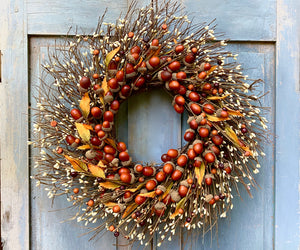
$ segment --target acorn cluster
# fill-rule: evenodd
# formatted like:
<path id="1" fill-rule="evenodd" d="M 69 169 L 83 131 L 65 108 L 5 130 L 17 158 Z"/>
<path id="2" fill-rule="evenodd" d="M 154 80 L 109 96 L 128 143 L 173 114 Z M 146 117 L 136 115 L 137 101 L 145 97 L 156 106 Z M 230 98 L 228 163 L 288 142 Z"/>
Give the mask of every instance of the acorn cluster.
<path id="1" fill-rule="evenodd" d="M 236 183 L 241 182 L 249 192 L 250 187 L 256 185 L 252 173 L 258 173 L 258 156 L 261 151 L 260 144 L 267 121 L 260 113 L 262 109 L 257 103 L 259 97 L 248 94 L 259 81 L 249 84 L 240 70 L 240 65 L 229 59 L 236 59 L 236 55 L 223 51 L 226 41 L 217 41 L 214 35 L 214 29 L 205 24 L 194 25 L 184 16 L 176 16 L 179 6 L 168 2 L 160 8 L 154 9 L 149 6 L 137 11 L 129 10 L 124 19 L 117 20 L 116 24 L 107 24 L 101 19 L 95 32 L 92 36 L 76 35 L 72 41 L 67 40 L 64 49 L 56 48 L 56 52 L 49 57 L 49 63 L 44 65 L 45 71 L 55 79 L 53 83 L 42 82 L 41 93 L 37 103 L 38 111 L 35 133 L 46 132 L 33 143 L 41 151 L 36 161 L 37 174 L 33 177 L 40 183 L 48 185 L 47 189 L 49 198 L 65 193 L 74 206 L 80 206 L 82 213 L 76 216 L 78 221 L 83 221 L 87 224 L 94 223 L 99 219 L 105 219 L 105 223 L 95 228 L 96 235 L 105 227 L 117 237 L 121 234 L 132 241 L 136 239 L 147 245 L 156 231 L 160 236 L 159 244 L 170 234 L 175 234 L 176 226 L 183 225 L 188 229 L 199 227 L 205 231 L 216 223 L 219 217 L 225 217 L 228 210 L 232 208 L 232 186 L 237 187 Z M 162 163 L 155 165 L 136 163 L 129 154 L 135 149 L 127 149 L 126 143 L 118 141 L 116 135 L 115 120 L 122 103 L 132 95 L 147 91 L 152 88 L 159 88 L 173 96 L 172 106 L 177 113 L 188 112 L 188 128 L 184 134 L 185 145 L 179 149 L 170 149 L 161 156 Z M 137 22 L 129 22 L 137 14 Z M 101 29 L 102 25 L 106 25 L 106 29 Z"/>

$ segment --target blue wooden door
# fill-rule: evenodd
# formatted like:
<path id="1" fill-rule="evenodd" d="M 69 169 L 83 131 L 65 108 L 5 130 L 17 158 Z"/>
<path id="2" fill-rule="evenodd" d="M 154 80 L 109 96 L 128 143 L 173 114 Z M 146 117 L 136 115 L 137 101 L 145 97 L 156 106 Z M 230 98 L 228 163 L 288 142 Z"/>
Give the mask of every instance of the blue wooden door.
<path id="1" fill-rule="evenodd" d="M 218 236 L 209 233 L 203 237 L 197 229 L 188 233 L 180 228 L 173 240 L 164 242 L 162 249 L 297 249 L 299 245 L 299 190 L 299 130 L 300 126 L 299 79 L 299 59 L 300 19 L 295 9 L 300 11 L 299 2 L 290 0 L 240 1 L 222 1 L 218 0 L 204 1 L 183 0 L 182 3 L 196 22 L 210 21 L 216 18 L 217 31 L 225 33 L 225 37 L 230 38 L 229 49 L 239 55 L 238 59 L 243 65 L 244 73 L 254 79 L 263 79 L 265 83 L 262 88 L 261 92 L 270 92 L 263 99 L 263 105 L 271 108 L 268 118 L 271 130 L 276 136 L 273 143 L 264 145 L 264 151 L 267 156 L 262 159 L 262 167 L 257 179 L 260 189 L 253 191 L 253 200 L 242 190 L 243 201 L 236 195 L 233 209 L 228 217 L 219 221 Z M 29 181 L 29 176 L 34 170 L 27 168 L 32 162 L 27 159 L 35 153 L 26 148 L 27 141 L 30 136 L 30 121 L 27 109 L 28 104 L 34 104 L 32 84 L 37 84 L 42 73 L 41 65 L 47 57 L 48 47 L 53 47 L 56 39 L 67 32 L 70 26 L 77 26 L 78 30 L 88 33 L 92 32 L 99 17 L 108 6 L 107 21 L 114 21 L 121 11 L 125 12 L 129 5 L 129 1 L 79 1 L 39 0 L 15 1 L 4 0 L 3 6 L 0 10 L 1 20 L 8 28 L 3 29 L 6 35 L 1 37 L 0 49 L 3 55 L 1 77 L 1 110 L 6 116 L 1 125 L 1 239 L 6 249 L 132 249 L 125 240 L 120 238 L 116 239 L 111 233 L 107 233 L 97 240 L 89 241 L 89 235 L 79 236 L 87 230 L 75 221 L 61 222 L 71 217 L 74 211 L 65 208 L 70 205 L 62 196 L 53 203 L 47 196 L 47 192 Z M 186 118 L 179 115 L 173 110 L 170 97 L 160 91 L 155 90 L 131 98 L 122 107 L 118 120 L 118 137 L 127 143 L 130 153 L 136 161 L 160 162 L 160 157 L 167 149 L 183 146 L 182 135 L 186 128 Z M 156 0 L 139 1 L 139 5 L 147 4 Z M 153 243 L 148 249 L 157 249 L 155 237 Z M 134 249 L 140 246 L 134 245 Z"/>

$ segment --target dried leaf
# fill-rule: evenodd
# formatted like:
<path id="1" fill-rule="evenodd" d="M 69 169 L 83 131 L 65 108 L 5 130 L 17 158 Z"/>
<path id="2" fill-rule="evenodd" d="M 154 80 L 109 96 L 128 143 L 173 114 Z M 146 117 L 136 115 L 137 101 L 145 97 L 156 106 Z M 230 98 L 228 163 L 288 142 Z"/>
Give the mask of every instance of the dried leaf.
<path id="1" fill-rule="evenodd" d="M 116 149 L 117 149 L 117 144 L 116 146 L 115 140 L 108 138 L 107 139 L 106 137 L 105 142 L 110 145 Z"/>
<path id="2" fill-rule="evenodd" d="M 185 203 L 186 199 L 187 198 L 184 198 L 182 199 L 177 203 L 176 208 L 174 213 L 169 216 L 170 219 L 174 219 L 179 213 L 179 209 L 183 207 Z"/>
<path id="3" fill-rule="evenodd" d="M 109 87 L 107 82 L 106 77 L 105 77 L 102 82 L 102 85 L 101 86 L 104 91 L 104 96 L 108 91 L 109 93 Z"/>
<path id="4" fill-rule="evenodd" d="M 200 167 L 195 167 L 195 172 L 198 182 L 199 185 L 202 186 L 202 182 L 205 172 L 205 166 L 204 162 L 202 162 Z"/>
<path id="5" fill-rule="evenodd" d="M 226 94 L 228 95 L 218 96 L 212 96 L 206 98 L 209 100 L 220 100 L 224 99 L 230 95 L 231 94 Z"/>
<path id="6" fill-rule="evenodd" d="M 228 137 L 230 137 L 230 138 L 235 145 L 235 146 L 244 150 L 245 152 L 248 151 L 252 157 L 253 154 L 249 147 L 245 146 L 242 146 L 240 142 L 238 137 L 232 129 L 227 125 L 225 128 L 225 131 Z"/>
<path id="7" fill-rule="evenodd" d="M 164 193 L 162 197 L 163 200 L 169 193 L 173 185 L 173 182 L 171 182 Z"/>
<path id="8" fill-rule="evenodd" d="M 90 112 L 90 99 L 88 93 L 85 93 L 80 102 L 80 108 L 82 112 L 84 117 L 87 118 Z"/>
<path id="9" fill-rule="evenodd" d="M 117 48 L 109 52 L 106 56 L 104 63 L 107 68 L 110 62 L 113 58 L 118 52 L 120 49 L 120 47 Z"/>
<path id="10" fill-rule="evenodd" d="M 91 148 L 90 145 L 86 144 L 84 145 L 80 145 L 82 146 L 77 147 L 77 149 L 82 150 L 90 149 Z"/>
<path id="11" fill-rule="evenodd" d="M 105 174 L 103 170 L 103 169 L 98 166 L 91 164 L 89 164 L 88 167 L 89 170 L 93 176 L 98 177 L 105 178 Z"/>
<path id="12" fill-rule="evenodd" d="M 243 117 L 243 114 L 240 113 L 240 111 L 232 110 L 227 108 L 227 111 L 229 115 L 239 116 Z"/>
<path id="13" fill-rule="evenodd" d="M 133 203 L 128 206 L 127 207 L 124 212 L 122 216 L 122 219 L 126 218 L 127 216 L 131 214 L 131 212 L 135 210 L 135 208 L 139 205 L 137 204 L 135 202 Z"/>
<path id="14" fill-rule="evenodd" d="M 90 138 L 90 130 L 86 128 L 85 127 L 83 124 L 79 123 L 75 123 L 77 129 L 80 137 L 81 137 L 84 142 L 89 142 Z"/>
<path id="15" fill-rule="evenodd" d="M 155 191 L 150 192 L 141 194 L 138 195 L 145 197 L 154 198 L 156 195 Z"/>
<path id="16" fill-rule="evenodd" d="M 103 167 L 101 168 L 106 168 L 108 166 L 103 164 L 105 163 L 103 163 L 102 160 L 100 160 L 97 165 L 98 166 Z"/>
<path id="17" fill-rule="evenodd" d="M 113 182 L 105 181 L 107 182 L 103 182 L 99 184 L 101 187 L 108 189 L 115 189 L 120 187 L 121 185 L 122 184 L 111 183 Z"/>
<path id="18" fill-rule="evenodd" d="M 229 117 L 225 118 L 214 116 L 210 115 L 206 115 L 208 120 L 214 122 L 216 122 L 229 120 L 231 119 Z"/>
<path id="19" fill-rule="evenodd" d="M 89 130 L 93 130 L 93 127 L 92 126 L 87 124 L 83 124 L 84 127 Z"/>
<path id="20" fill-rule="evenodd" d="M 127 189 L 125 191 L 135 192 L 140 189 L 144 186 L 144 183 L 143 183 L 139 185 L 135 188 Z"/>
<path id="21" fill-rule="evenodd" d="M 210 68 L 211 69 L 207 71 L 207 76 L 211 74 L 217 67 L 217 65 L 213 66 Z"/>
<path id="22" fill-rule="evenodd" d="M 74 169 L 75 170 L 79 172 L 86 172 L 88 169 L 86 164 L 80 160 L 79 159 L 75 159 L 67 155 L 64 155 L 65 158 L 70 162 Z"/>
<path id="23" fill-rule="evenodd" d="M 103 203 L 106 207 L 111 208 L 115 206 L 116 204 L 117 206 L 117 203 L 111 202 L 106 202 L 108 203 Z"/>

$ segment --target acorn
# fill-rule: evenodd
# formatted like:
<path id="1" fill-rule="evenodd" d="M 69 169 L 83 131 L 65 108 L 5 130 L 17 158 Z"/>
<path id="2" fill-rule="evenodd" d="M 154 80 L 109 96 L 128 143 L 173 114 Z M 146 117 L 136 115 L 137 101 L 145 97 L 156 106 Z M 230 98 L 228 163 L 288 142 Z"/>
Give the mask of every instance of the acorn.
<path id="1" fill-rule="evenodd" d="M 181 199 L 181 197 L 178 191 L 174 190 L 171 190 L 169 193 L 171 198 L 171 201 L 175 203 L 180 201 Z"/>
<path id="2" fill-rule="evenodd" d="M 174 61 L 170 63 L 167 68 L 171 71 L 178 71 L 180 68 L 181 67 L 180 62 L 176 61 Z"/>
<path id="3" fill-rule="evenodd" d="M 189 159 L 192 160 L 197 156 L 197 155 L 192 146 L 190 146 L 187 153 Z"/>
<path id="4" fill-rule="evenodd" d="M 164 164 L 163 169 L 164 173 L 169 174 L 171 174 L 173 171 L 175 167 L 174 163 L 170 161 L 168 162 L 167 162 Z"/>
<path id="5" fill-rule="evenodd" d="M 179 154 L 178 150 L 174 149 L 169 149 L 167 153 L 168 156 L 172 158 L 172 159 L 177 158 L 178 154 Z"/>
<path id="6" fill-rule="evenodd" d="M 100 118 L 102 114 L 102 110 L 98 107 L 92 107 L 90 111 L 93 117 L 96 118 Z"/>
<path id="7" fill-rule="evenodd" d="M 155 211 L 155 214 L 158 216 L 163 216 L 164 213 L 166 209 L 166 205 L 162 202 L 157 202 L 159 203 L 156 203 L 154 207 Z"/>
<path id="8" fill-rule="evenodd" d="M 160 64 L 160 58 L 158 56 L 154 56 L 150 58 L 149 61 L 146 62 L 147 67 L 149 70 L 153 70 L 153 69 L 158 67 Z"/>
<path id="9" fill-rule="evenodd" d="M 178 192 L 181 197 L 185 197 L 186 196 L 188 192 L 189 186 L 188 182 L 185 180 L 183 181 L 181 181 L 179 185 Z"/>
<path id="10" fill-rule="evenodd" d="M 140 164 L 136 164 L 134 167 L 134 172 L 137 173 L 141 173 L 142 172 L 144 167 Z"/>
<path id="11" fill-rule="evenodd" d="M 105 94 L 104 98 L 104 102 L 107 103 L 111 103 L 114 99 L 113 95 L 111 91 L 109 91 Z"/>
<path id="12" fill-rule="evenodd" d="M 155 179 L 151 179 L 149 180 L 148 180 L 145 186 L 148 191 L 150 191 L 154 190 L 157 184 L 157 181 Z"/>
<path id="13" fill-rule="evenodd" d="M 109 76 L 111 77 L 116 75 L 117 71 L 117 64 L 116 62 L 112 60 L 112 62 L 111 60 L 108 66 L 108 71 L 107 69 L 108 76 Z"/>
<path id="14" fill-rule="evenodd" d="M 189 157 L 185 154 L 183 154 L 179 156 L 177 160 L 177 164 L 181 167 L 183 167 L 187 164 L 188 158 Z"/>
<path id="15" fill-rule="evenodd" d="M 191 102 L 189 103 L 189 107 L 193 113 L 193 114 L 198 115 L 200 114 L 202 110 L 199 104 Z"/>
<path id="16" fill-rule="evenodd" d="M 166 176 L 165 172 L 161 171 L 160 171 L 158 172 L 157 172 L 155 177 L 158 182 L 163 182 L 165 180 Z"/>
<path id="17" fill-rule="evenodd" d="M 191 91 L 189 91 L 188 96 L 189 99 L 193 102 L 198 102 L 200 100 L 200 96 L 197 92 Z"/>
<path id="18" fill-rule="evenodd" d="M 142 86 L 145 82 L 145 78 L 141 76 L 139 77 L 134 81 L 133 85 L 133 89 L 136 90 Z"/>
<path id="19" fill-rule="evenodd" d="M 197 80 L 202 81 L 207 77 L 207 73 L 204 71 L 203 71 L 199 73 L 196 78 Z"/>
<path id="20" fill-rule="evenodd" d="M 110 132 L 112 129 L 114 123 L 113 122 L 105 121 L 104 121 L 102 125 L 102 130 L 105 132 Z M 103 138 L 102 139 L 103 141 Z"/>
<path id="21" fill-rule="evenodd" d="M 221 145 L 223 141 L 223 140 L 222 136 L 218 135 L 216 135 L 211 138 L 213 143 L 216 145 Z"/>
<path id="22" fill-rule="evenodd" d="M 211 194 L 209 194 L 205 196 L 205 202 L 209 203 L 211 199 L 213 199 L 214 196 Z"/>
<path id="23" fill-rule="evenodd" d="M 159 40 L 157 39 L 153 39 L 150 46 L 150 49 L 155 51 L 155 50 L 159 49 Z"/>
<path id="24" fill-rule="evenodd" d="M 185 49 L 183 45 L 180 44 L 175 47 L 175 52 L 178 54 L 184 51 L 184 49 Z"/>
<path id="25" fill-rule="evenodd" d="M 126 77 L 127 79 L 135 77 L 137 73 L 135 72 L 134 65 L 130 63 L 127 63 L 126 66 Z"/>
<path id="26" fill-rule="evenodd" d="M 213 105 L 208 103 L 207 103 L 203 105 L 203 111 L 207 113 L 208 114 L 213 114 L 215 111 L 215 109 Z"/>
<path id="27" fill-rule="evenodd" d="M 83 119 L 81 111 L 79 109 L 73 108 L 75 109 L 72 109 L 70 113 L 74 120 L 79 123 L 83 121 Z"/>
<path id="28" fill-rule="evenodd" d="M 191 129 L 187 129 L 185 132 L 184 136 L 184 140 L 186 141 L 190 141 L 194 140 L 195 136 L 195 131 Z"/>
<path id="29" fill-rule="evenodd" d="M 156 172 L 156 168 L 155 168 L 151 166 L 147 166 L 145 167 L 144 167 L 142 172 L 144 176 L 154 176 Z"/>
<path id="30" fill-rule="evenodd" d="M 157 195 L 160 195 L 166 192 L 166 187 L 162 185 L 158 185 L 156 189 L 156 190 L 160 190 L 161 192 L 162 193 Z M 159 191 L 159 193 L 160 193 L 160 192 Z"/>
<path id="31" fill-rule="evenodd" d="M 92 149 L 91 149 L 87 151 L 86 150 L 85 157 L 90 160 L 94 159 L 97 155 L 96 151 Z"/>
<path id="32" fill-rule="evenodd" d="M 200 128 L 199 126 L 198 132 L 200 136 L 200 137 L 205 138 L 209 136 L 209 131 L 208 127 L 201 126 Z"/>
<path id="33" fill-rule="evenodd" d="M 180 114 L 182 114 L 183 113 L 185 108 L 184 107 L 183 105 L 178 105 L 176 102 L 173 106 L 175 111 Z"/>
<path id="34" fill-rule="evenodd" d="M 177 166 L 175 170 L 172 174 L 171 177 L 173 181 L 177 181 L 178 180 L 182 177 L 184 170 L 184 169 L 178 166 Z"/>
<path id="35" fill-rule="evenodd" d="M 146 200 L 146 197 L 142 196 L 138 194 L 135 198 L 135 203 L 139 205 L 143 204 Z"/>
<path id="36" fill-rule="evenodd" d="M 158 72 L 158 77 L 160 81 L 167 81 L 171 80 L 172 76 L 172 75 L 169 71 L 165 70 L 162 70 Z"/>
<path id="37" fill-rule="evenodd" d="M 192 67 L 195 60 L 195 56 L 193 52 L 192 54 L 191 52 L 189 53 L 185 56 L 184 63 L 187 67 Z"/>
<path id="38" fill-rule="evenodd" d="M 84 89 L 88 89 L 90 87 L 91 83 L 91 82 L 89 78 L 85 76 L 83 76 L 80 80 L 79 85 L 80 83 L 80 87 L 82 87 Z"/>
<path id="39" fill-rule="evenodd" d="M 126 84 L 127 85 L 123 85 L 122 87 L 120 92 L 119 90 L 119 94 L 120 98 L 125 99 L 131 94 L 131 88 L 130 86 Z"/>
<path id="40" fill-rule="evenodd" d="M 198 128 L 198 124 L 195 118 L 196 117 L 190 116 L 187 121 L 187 122 L 189 125 L 191 129 L 196 130 Z"/>
<path id="41" fill-rule="evenodd" d="M 176 95 L 173 100 L 176 104 L 183 106 L 185 103 L 185 101 L 184 97 L 180 95 Z"/>
<path id="42" fill-rule="evenodd" d="M 116 114 L 120 107 L 120 102 L 117 100 L 116 100 L 112 101 L 112 103 L 110 104 L 110 108 L 109 109 L 112 113 Z"/>
<path id="43" fill-rule="evenodd" d="M 178 91 L 180 87 L 180 83 L 178 81 L 172 80 L 174 81 L 170 81 L 168 85 L 169 89 L 173 91 Z"/>
<path id="44" fill-rule="evenodd" d="M 216 157 L 215 156 L 213 152 L 205 150 L 203 154 L 203 156 L 207 163 L 211 163 L 215 162 Z"/>
<path id="45" fill-rule="evenodd" d="M 142 62 L 140 66 L 139 66 L 137 70 L 138 70 L 139 73 L 144 74 L 147 72 L 147 66 L 145 62 Z"/>

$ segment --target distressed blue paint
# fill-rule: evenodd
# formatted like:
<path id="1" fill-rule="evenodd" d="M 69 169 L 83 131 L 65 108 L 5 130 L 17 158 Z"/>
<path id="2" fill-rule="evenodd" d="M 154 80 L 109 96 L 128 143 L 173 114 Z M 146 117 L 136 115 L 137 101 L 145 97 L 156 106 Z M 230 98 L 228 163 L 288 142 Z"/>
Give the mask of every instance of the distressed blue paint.
<path id="1" fill-rule="evenodd" d="M 300 43 L 300 2 L 297 0 L 278 0 L 277 9 L 277 36 L 278 40 L 277 47 L 276 101 L 276 133 L 277 137 L 276 144 L 276 178 L 275 182 L 276 186 L 275 225 L 275 249 L 299 249 L 300 245 L 300 237 L 299 228 L 300 224 L 299 211 L 299 182 L 300 176 L 299 172 L 300 152 L 300 140 L 299 136 L 300 126 L 300 102 L 299 63 L 300 51 L 299 47 Z"/>
<path id="2" fill-rule="evenodd" d="M 75 209 L 66 209 L 72 204 L 67 201 L 65 196 L 63 197 L 56 198 L 52 204 L 52 200 L 47 197 L 47 191 L 44 191 L 44 186 L 36 187 L 35 184 L 35 180 L 31 184 L 31 238 L 31 249 L 38 249 L 48 250 L 59 249 L 99 249 L 99 244 L 107 250 L 116 248 L 112 245 L 116 243 L 115 237 L 109 232 L 104 231 L 105 233 L 101 238 L 99 237 L 92 241 L 89 240 L 92 234 L 80 236 L 90 230 L 81 223 L 74 221 L 62 222 L 70 219 L 79 210 Z M 30 79 L 32 89 L 31 94 L 31 103 L 34 108 L 37 105 L 33 97 L 39 95 L 33 87 L 38 85 L 42 70 L 41 65 L 45 63 L 45 58 L 47 58 L 48 45 L 54 45 L 54 39 L 44 39 L 32 38 L 30 41 L 31 56 L 30 54 L 30 68 L 32 69 Z M 33 150 L 32 154 L 36 156 L 39 152 Z M 32 169 L 31 174 L 34 175 L 34 169 Z"/>
<path id="3" fill-rule="evenodd" d="M 202 236 L 202 229 L 198 229 L 190 233 L 190 237 L 187 238 L 188 233 L 184 234 L 183 243 L 184 249 L 219 249 L 225 250 L 240 249 L 247 250 L 272 249 L 273 243 L 273 219 L 274 205 L 273 201 L 274 195 L 273 175 L 274 159 L 274 150 L 271 144 L 266 144 L 264 152 L 268 155 L 262 159 L 262 167 L 259 174 L 255 178 L 262 189 L 252 190 L 253 199 L 250 198 L 242 185 L 240 185 L 240 193 L 243 200 L 241 200 L 236 193 L 233 201 L 234 207 L 226 219 L 220 218 L 218 228 L 218 237 L 215 232 L 206 234 L 204 238 Z M 250 76 L 254 79 L 263 79 L 266 83 L 260 90 L 263 92 L 271 91 L 268 95 L 263 98 L 262 106 L 272 106 L 275 98 L 274 84 L 275 80 L 274 49 L 274 44 L 254 43 L 236 43 L 228 45 L 228 50 L 239 54 L 238 60 L 242 65 L 244 69 L 243 73 Z M 274 110 L 268 114 L 267 118 L 271 122 L 270 126 L 272 131 L 274 124 Z"/>
<path id="4" fill-rule="evenodd" d="M 275 41 L 276 37 L 276 17 L 275 13 L 276 9 L 276 0 L 264 0 L 266 1 L 257 0 L 247 1 L 249 0 L 229 1 L 224 1 L 216 0 L 206 1 L 182 0 L 183 5 L 186 6 L 187 10 L 194 18 L 194 22 L 202 23 L 204 21 L 210 22 L 216 18 L 217 32 L 224 32 L 226 38 L 230 38 L 231 40 L 252 41 Z"/>

